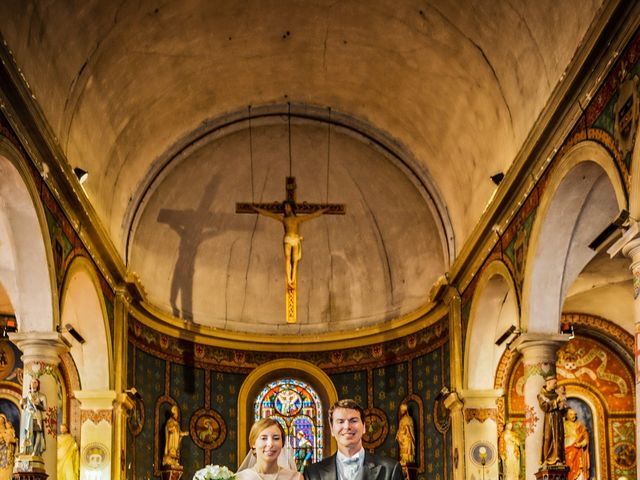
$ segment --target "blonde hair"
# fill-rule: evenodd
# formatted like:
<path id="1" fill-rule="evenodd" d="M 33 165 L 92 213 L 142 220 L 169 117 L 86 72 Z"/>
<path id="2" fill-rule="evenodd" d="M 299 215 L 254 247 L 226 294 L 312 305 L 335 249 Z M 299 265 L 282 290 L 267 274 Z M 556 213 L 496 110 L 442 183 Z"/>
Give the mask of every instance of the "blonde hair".
<path id="1" fill-rule="evenodd" d="M 272 418 L 262 418 L 254 423 L 250 429 L 249 438 L 249 445 L 252 450 L 260 433 L 267 428 L 275 425 L 279 428 L 281 435 L 282 443 L 284 447 L 285 439 L 285 434 L 284 430 L 282 426 L 279 422 Z"/>

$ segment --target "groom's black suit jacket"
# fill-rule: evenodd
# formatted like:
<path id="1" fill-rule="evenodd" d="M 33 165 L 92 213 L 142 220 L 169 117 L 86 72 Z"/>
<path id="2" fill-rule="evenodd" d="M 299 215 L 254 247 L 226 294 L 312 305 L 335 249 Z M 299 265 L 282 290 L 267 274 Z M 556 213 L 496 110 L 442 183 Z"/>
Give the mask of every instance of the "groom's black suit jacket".
<path id="1" fill-rule="evenodd" d="M 365 452 L 362 480 L 403 480 L 403 476 L 401 466 L 398 461 L 388 458 L 375 456 Z M 305 468 L 304 473 L 305 480 L 338 480 L 335 454 L 319 462 L 312 464 Z"/>

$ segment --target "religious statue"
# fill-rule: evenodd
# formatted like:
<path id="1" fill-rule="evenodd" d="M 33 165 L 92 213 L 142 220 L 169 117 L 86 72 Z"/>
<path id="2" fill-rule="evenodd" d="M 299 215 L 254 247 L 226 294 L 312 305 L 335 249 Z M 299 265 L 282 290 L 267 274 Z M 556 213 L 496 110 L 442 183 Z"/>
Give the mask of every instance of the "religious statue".
<path id="1" fill-rule="evenodd" d="M 589 452 L 589 434 L 584 424 L 577 419 L 577 414 L 574 409 L 569 408 L 566 415 L 566 419 L 564 423 L 565 438 L 564 442 L 565 458 L 566 465 L 570 468 L 568 476 L 568 480 L 589 480 L 590 461 Z"/>
<path id="2" fill-rule="evenodd" d="M 13 469 L 15 457 L 15 447 L 17 442 L 14 429 L 11 423 L 4 414 L 0 414 L 0 480 L 8 480 L 12 478 Z"/>
<path id="3" fill-rule="evenodd" d="M 500 436 L 498 445 L 499 449 L 499 454 L 502 464 L 504 480 L 519 480 L 520 477 L 521 461 L 520 440 L 517 433 L 513 431 L 513 424 L 509 421 L 505 426 L 504 430 Z"/>
<path id="4" fill-rule="evenodd" d="M 38 379 L 32 378 L 29 385 L 29 392 L 22 398 L 20 403 L 22 408 L 20 444 L 20 453 L 28 455 L 39 456 L 46 450 L 46 446 L 43 415 L 47 408 L 47 403 L 46 396 L 40 392 L 40 383 Z"/>
<path id="5" fill-rule="evenodd" d="M 164 453 L 162 461 L 162 466 L 175 467 L 180 466 L 180 451 L 182 438 L 190 433 L 181 430 L 178 415 L 179 411 L 177 406 L 173 405 L 170 411 L 170 415 L 165 424 L 165 444 Z"/>
<path id="6" fill-rule="evenodd" d="M 313 451 L 313 447 L 311 443 L 305 436 L 304 432 L 300 429 L 297 433 L 298 443 L 295 454 L 295 458 L 296 466 L 297 470 L 302 473 L 309 462 L 312 456 Z"/>
<path id="7" fill-rule="evenodd" d="M 252 207 L 256 212 L 263 215 L 276 220 L 282 223 L 284 228 L 284 237 L 283 241 L 285 260 L 286 281 L 289 287 L 294 287 L 297 274 L 297 267 L 298 263 L 302 257 L 302 238 L 299 234 L 299 225 L 304 222 L 320 216 L 329 210 L 329 206 L 301 216 L 297 215 L 295 209 L 295 202 L 287 200 L 282 203 L 284 213 L 281 215 L 256 206 Z"/>
<path id="8" fill-rule="evenodd" d="M 564 414 L 568 407 L 566 400 L 566 396 L 563 387 L 557 387 L 557 379 L 554 377 L 547 377 L 545 384 L 537 396 L 540 407 L 544 413 L 541 458 L 542 467 L 564 465 Z"/>
<path id="9" fill-rule="evenodd" d="M 57 480 L 78 480 L 80 471 L 80 458 L 78 446 L 72 435 L 68 431 L 67 426 L 63 424 L 60 428 L 60 432 L 57 438 Z"/>
<path id="10" fill-rule="evenodd" d="M 414 422 L 408 411 L 408 406 L 406 403 L 402 403 L 399 408 L 399 422 L 396 437 L 399 447 L 399 461 L 405 470 L 407 465 L 415 462 L 415 441 Z"/>

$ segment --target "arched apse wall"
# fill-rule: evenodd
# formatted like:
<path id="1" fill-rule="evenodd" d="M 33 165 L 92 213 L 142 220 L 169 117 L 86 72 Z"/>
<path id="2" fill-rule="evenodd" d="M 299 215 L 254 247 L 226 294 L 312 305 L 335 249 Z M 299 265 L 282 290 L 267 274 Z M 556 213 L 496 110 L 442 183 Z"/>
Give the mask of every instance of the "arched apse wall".
<path id="1" fill-rule="evenodd" d="M 500 261 L 494 261 L 481 273 L 471 307 L 469 327 L 465 345 L 464 388 L 476 390 L 493 388 L 495 372 L 501 357 L 507 346 L 506 342 L 499 346 L 494 343 L 511 326 L 520 327 L 518 304 L 514 282 L 505 264 Z"/>
<path id="2" fill-rule="evenodd" d="M 109 330 L 105 303 L 101 293 L 99 281 L 90 261 L 82 257 L 77 257 L 71 264 L 67 272 L 63 286 L 61 320 L 61 324 L 64 328 L 68 323 L 83 336 L 85 343 L 81 344 L 71 336 L 65 334 L 65 338 L 71 343 L 70 353 L 76 366 L 79 376 L 82 390 L 108 390 L 113 383 L 112 372 L 111 340 Z"/>
<path id="3" fill-rule="evenodd" d="M 48 265 L 53 265 L 50 241 L 46 231 L 46 221 L 44 213 L 37 197 L 37 189 L 26 168 L 19 154 L 8 141 L 0 136 L 0 280 L 7 292 L 15 311 L 19 331 L 52 331 L 58 317 L 56 280 L 54 269 Z"/>
<path id="4" fill-rule="evenodd" d="M 287 376 L 303 380 L 315 389 L 323 404 L 323 408 L 326 412 L 330 405 L 338 400 L 338 395 L 334 385 L 326 373 L 312 363 L 301 360 L 289 358 L 284 358 L 269 362 L 255 369 L 247 376 L 240 389 L 238 396 L 238 424 L 237 438 L 238 464 L 242 461 L 248 451 L 248 435 L 250 427 L 253 422 L 253 413 L 252 406 L 258 392 L 270 381 Z M 325 430 L 324 441 L 326 456 L 330 455 L 336 451 L 335 441 L 330 436 L 330 429 L 327 424 Z"/>
<path id="5" fill-rule="evenodd" d="M 594 142 L 587 141 L 579 144 L 570 149 L 558 163 L 552 172 L 541 200 L 531 234 L 531 241 L 528 249 L 523 292 L 522 326 L 527 332 L 557 333 L 563 300 L 567 290 L 585 266 L 597 254 L 587 246 L 610 222 L 619 211 L 627 206 L 625 190 L 614 161 L 603 147 Z"/>

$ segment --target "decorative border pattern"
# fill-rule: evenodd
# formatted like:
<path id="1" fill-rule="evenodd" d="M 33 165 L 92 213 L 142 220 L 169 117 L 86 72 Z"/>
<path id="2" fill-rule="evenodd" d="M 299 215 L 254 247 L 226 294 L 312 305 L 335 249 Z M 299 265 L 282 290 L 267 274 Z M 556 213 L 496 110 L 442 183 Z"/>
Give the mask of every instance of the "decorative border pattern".
<path id="1" fill-rule="evenodd" d="M 486 420 L 491 419 L 497 423 L 498 421 L 498 408 L 464 408 L 464 414 L 465 422 L 469 424 L 472 420 L 476 420 L 480 423 L 484 423 Z"/>

